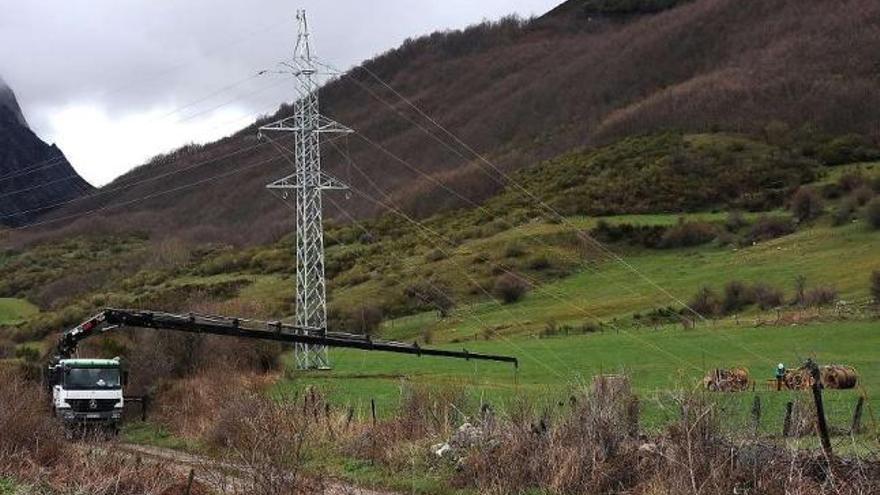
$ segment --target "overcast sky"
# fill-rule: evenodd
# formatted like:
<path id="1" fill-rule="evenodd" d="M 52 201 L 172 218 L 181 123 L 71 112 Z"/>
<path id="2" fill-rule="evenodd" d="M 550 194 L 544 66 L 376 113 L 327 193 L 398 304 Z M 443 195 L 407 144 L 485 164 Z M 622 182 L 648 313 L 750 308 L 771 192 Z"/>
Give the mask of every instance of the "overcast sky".
<path id="1" fill-rule="evenodd" d="M 0 74 L 12 87 L 32 128 L 46 141 L 57 143 L 83 177 L 100 186 L 153 156 L 190 142 L 208 142 L 249 124 L 257 115 L 272 112 L 281 102 L 291 100 L 291 90 L 277 76 L 252 77 L 261 69 L 269 68 L 290 55 L 295 38 L 294 10 L 304 7 L 308 12 L 315 50 L 321 58 L 343 69 L 400 44 L 405 39 L 441 29 L 456 28 L 514 13 L 525 17 L 544 13 L 562 0 L 174 0 L 0 0 Z"/>

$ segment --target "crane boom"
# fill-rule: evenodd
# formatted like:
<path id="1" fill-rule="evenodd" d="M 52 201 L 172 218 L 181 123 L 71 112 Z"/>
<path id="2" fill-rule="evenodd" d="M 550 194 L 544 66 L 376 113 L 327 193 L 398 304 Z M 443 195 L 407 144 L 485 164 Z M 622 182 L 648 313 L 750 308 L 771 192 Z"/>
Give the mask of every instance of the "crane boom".
<path id="1" fill-rule="evenodd" d="M 159 329 L 245 338 L 288 343 L 399 353 L 421 356 L 433 356 L 471 360 L 481 360 L 511 363 L 518 368 L 518 361 L 516 357 L 476 353 L 465 350 L 449 350 L 433 348 L 424 348 L 415 343 L 411 344 L 391 341 L 375 340 L 368 336 L 340 332 L 312 333 L 299 327 L 277 321 L 271 322 L 192 313 L 184 315 L 142 310 L 107 309 L 62 334 L 56 349 L 55 361 L 70 358 L 75 352 L 80 341 L 120 327 Z"/>

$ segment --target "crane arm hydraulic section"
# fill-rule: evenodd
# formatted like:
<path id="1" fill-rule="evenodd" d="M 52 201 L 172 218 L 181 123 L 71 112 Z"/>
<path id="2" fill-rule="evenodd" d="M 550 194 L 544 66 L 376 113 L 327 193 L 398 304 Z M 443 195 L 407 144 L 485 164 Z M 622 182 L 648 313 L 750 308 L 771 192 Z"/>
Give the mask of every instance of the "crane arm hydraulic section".
<path id="1" fill-rule="evenodd" d="M 364 335 L 336 332 L 318 333 L 278 321 L 270 322 L 191 313 L 182 315 L 162 312 L 139 310 L 107 309 L 62 334 L 57 346 L 54 358 L 56 362 L 73 356 L 80 341 L 119 328 L 137 328 L 160 329 L 193 333 L 209 334 L 287 343 L 297 343 L 311 345 L 409 354 L 419 356 L 433 356 L 471 360 L 481 360 L 511 363 L 518 368 L 518 360 L 514 357 L 470 352 L 466 350 L 449 350 L 433 348 L 424 348 L 415 343 L 411 344 L 391 341 L 376 340 Z"/>

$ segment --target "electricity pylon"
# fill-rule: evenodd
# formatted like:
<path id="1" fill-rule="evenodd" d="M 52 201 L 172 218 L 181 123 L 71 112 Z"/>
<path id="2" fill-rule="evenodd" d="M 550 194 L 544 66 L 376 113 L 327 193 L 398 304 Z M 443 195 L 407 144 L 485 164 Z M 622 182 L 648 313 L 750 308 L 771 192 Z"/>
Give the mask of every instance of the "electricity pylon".
<path id="1" fill-rule="evenodd" d="M 274 132 L 293 132 L 295 137 L 295 172 L 270 184 L 266 188 L 293 192 L 295 198 L 296 226 L 296 309 L 295 325 L 305 332 L 325 335 L 327 327 L 326 292 L 322 209 L 322 190 L 347 190 L 346 184 L 321 171 L 321 135 L 327 133 L 352 133 L 352 130 L 319 114 L 318 72 L 312 59 L 307 19 L 303 9 L 296 14 L 299 30 L 293 60 L 284 64 L 297 79 L 299 86 L 299 96 L 294 105 L 292 116 L 261 127 L 259 133 Z M 326 347 L 303 344 L 295 344 L 295 361 L 298 369 L 330 369 L 330 362 Z"/>

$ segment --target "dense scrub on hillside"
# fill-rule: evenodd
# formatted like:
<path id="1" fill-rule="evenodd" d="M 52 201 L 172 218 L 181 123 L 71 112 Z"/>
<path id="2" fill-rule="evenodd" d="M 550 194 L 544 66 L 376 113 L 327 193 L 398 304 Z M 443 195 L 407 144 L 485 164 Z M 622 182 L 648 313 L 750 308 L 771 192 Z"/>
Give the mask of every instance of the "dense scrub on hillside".
<path id="1" fill-rule="evenodd" d="M 740 139 L 688 139 L 679 134 L 664 134 L 657 136 L 627 138 L 611 146 L 591 152 L 576 152 L 525 170 L 519 174 L 521 182 L 529 185 L 531 190 L 564 214 L 607 215 L 632 213 L 697 211 L 727 206 L 758 211 L 779 207 L 794 188 L 817 178 L 818 163 L 814 160 L 776 148 Z"/>

